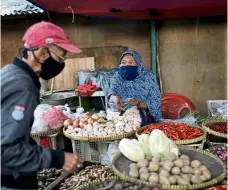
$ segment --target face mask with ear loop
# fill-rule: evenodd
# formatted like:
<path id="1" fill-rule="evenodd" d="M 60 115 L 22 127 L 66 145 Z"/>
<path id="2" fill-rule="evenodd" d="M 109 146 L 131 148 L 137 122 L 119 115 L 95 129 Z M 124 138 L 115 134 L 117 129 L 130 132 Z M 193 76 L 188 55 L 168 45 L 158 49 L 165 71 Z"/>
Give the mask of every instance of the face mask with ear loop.
<path id="1" fill-rule="evenodd" d="M 54 59 L 51 54 L 49 50 L 48 49 L 49 58 L 48 58 L 42 63 L 38 60 L 34 53 L 34 51 L 38 50 L 40 48 L 27 49 L 25 48 L 22 53 L 24 58 L 28 58 L 27 50 L 28 51 L 32 51 L 33 56 L 37 63 L 41 65 L 41 70 L 40 77 L 44 79 L 44 80 L 48 80 L 55 77 L 56 76 L 63 70 L 65 66 L 65 62 L 59 62 Z"/>

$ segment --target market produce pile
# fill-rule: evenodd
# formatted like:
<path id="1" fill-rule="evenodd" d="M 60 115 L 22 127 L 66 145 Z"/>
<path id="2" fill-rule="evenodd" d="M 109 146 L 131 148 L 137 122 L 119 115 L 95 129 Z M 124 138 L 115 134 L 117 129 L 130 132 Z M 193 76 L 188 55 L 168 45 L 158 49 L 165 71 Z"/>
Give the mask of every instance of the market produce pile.
<path id="1" fill-rule="evenodd" d="M 160 190 L 160 188 L 158 187 L 149 187 L 139 183 L 132 183 L 120 181 L 113 180 L 109 180 L 97 186 L 93 187 L 93 190 Z"/>
<path id="2" fill-rule="evenodd" d="M 227 170 L 228 158 L 227 147 L 219 147 L 217 148 L 212 152 L 219 157 L 224 163 L 226 167 L 226 171 Z"/>
<path id="3" fill-rule="evenodd" d="M 119 135 L 126 133 L 128 133 L 134 131 L 140 127 L 141 123 L 141 118 L 138 110 L 134 108 L 131 108 L 124 113 L 123 116 L 117 116 L 115 117 L 111 120 L 107 121 L 103 118 L 100 118 L 97 114 L 93 114 L 91 117 L 89 113 L 84 114 L 82 120 L 73 121 L 69 119 L 64 122 L 64 126 L 67 127 L 66 132 L 71 135 L 73 136 L 84 137 L 103 137 Z"/>
<path id="4" fill-rule="evenodd" d="M 163 123 L 152 124 L 145 128 L 141 134 L 150 134 L 154 129 L 158 129 L 164 132 L 167 137 L 175 141 L 178 140 L 185 140 L 197 138 L 203 135 L 203 132 L 200 130 L 196 128 L 190 127 L 186 124 L 168 123 L 165 122 Z"/>
<path id="5" fill-rule="evenodd" d="M 134 162 L 129 165 L 129 171 L 128 175 L 133 178 L 139 179 L 144 181 L 149 182 L 154 185 L 184 185 L 199 184 L 207 181 L 211 179 L 211 173 L 206 166 L 202 164 L 199 160 L 193 160 L 187 155 L 182 155 L 180 156 L 178 147 L 175 145 L 173 141 L 166 137 L 163 131 L 154 128 L 150 135 L 143 134 L 138 137 L 138 141 L 134 139 L 133 140 L 127 139 L 122 139 L 119 144 L 119 148 L 121 153 L 130 160 Z"/>
<path id="6" fill-rule="evenodd" d="M 182 155 L 179 157 L 172 153 L 171 153 L 165 158 L 161 159 L 157 157 L 146 158 L 138 161 L 137 164 L 133 163 L 129 166 L 130 168 L 129 176 L 134 178 L 138 178 L 144 181 L 150 182 L 155 185 L 157 184 L 168 185 L 177 185 L 175 184 L 182 185 L 199 184 L 205 182 L 211 179 L 211 173 L 206 166 L 202 164 L 199 160 L 190 160 L 189 156 L 185 155 Z"/>
<path id="7" fill-rule="evenodd" d="M 225 123 L 218 123 L 214 125 L 208 127 L 210 128 L 210 129 L 220 133 L 227 134 L 227 132 L 228 124 L 224 122 Z"/>
<path id="8" fill-rule="evenodd" d="M 62 172 L 62 170 L 58 170 L 54 168 L 50 168 L 52 169 L 45 169 L 40 172 L 37 174 L 38 184 L 39 190 L 43 190 L 47 187 L 53 182 L 60 176 L 61 176 Z"/>
<path id="9" fill-rule="evenodd" d="M 114 176 L 114 174 L 111 167 L 110 166 L 92 165 L 93 166 L 88 166 L 84 169 L 79 172 L 74 174 L 74 175 L 69 178 L 65 180 L 65 182 L 61 184 L 60 190 L 63 190 L 68 189 L 68 190 L 72 189 L 76 189 L 80 186 L 92 181 L 99 179 L 103 179 Z"/>

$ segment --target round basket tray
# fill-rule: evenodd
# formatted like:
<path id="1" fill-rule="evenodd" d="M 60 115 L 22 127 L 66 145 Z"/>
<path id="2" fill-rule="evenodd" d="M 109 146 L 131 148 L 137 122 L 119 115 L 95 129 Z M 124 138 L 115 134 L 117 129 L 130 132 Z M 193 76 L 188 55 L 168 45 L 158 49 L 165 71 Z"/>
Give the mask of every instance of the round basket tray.
<path id="1" fill-rule="evenodd" d="M 33 137 L 41 137 L 53 135 L 61 131 L 62 129 L 62 127 L 59 128 L 47 131 L 36 133 L 31 133 L 30 136 Z"/>
<path id="2" fill-rule="evenodd" d="M 228 139 L 228 134 L 224 134 L 213 130 L 209 128 L 211 127 L 209 126 L 212 126 L 216 124 L 227 123 L 227 122 L 225 119 L 224 121 L 220 120 L 221 121 L 207 121 L 202 124 L 203 129 L 208 133 L 218 137 L 222 137 L 223 138 Z"/>
<path id="3" fill-rule="evenodd" d="M 196 128 L 203 132 L 203 133 L 204 134 L 199 137 L 193 139 L 185 140 L 178 140 L 174 141 L 176 145 L 177 144 L 180 145 L 184 145 L 196 143 L 201 141 L 205 139 L 206 139 L 206 135 L 205 131 L 201 129 L 201 128 L 197 126 L 192 126 L 190 125 L 188 126 Z M 144 129 L 148 127 L 149 126 L 145 126 L 141 128 L 140 128 L 137 130 L 135 135 L 136 135 L 137 138 L 139 136 L 139 132 L 140 134 Z"/>
<path id="4" fill-rule="evenodd" d="M 72 140 L 82 141 L 97 142 L 106 142 L 111 141 L 120 140 L 124 138 L 129 138 L 134 136 L 135 135 L 135 131 L 133 131 L 129 133 L 125 133 L 121 135 L 110 136 L 104 137 L 85 137 L 73 136 L 66 132 L 66 128 L 64 126 L 63 131 L 63 133 L 64 135 Z"/>
<path id="5" fill-rule="evenodd" d="M 182 146 L 178 145 L 179 149 L 182 154 L 186 154 L 187 155 L 193 160 L 198 159 L 202 164 L 206 165 L 212 174 L 212 179 L 209 181 L 200 184 L 188 185 L 162 185 L 162 189 L 175 190 L 202 189 L 213 186 L 213 185 L 217 184 L 222 181 L 225 177 L 225 166 L 223 162 L 219 158 L 212 154 L 207 151 L 199 150 L 196 149 L 191 147 L 186 146 Z M 129 164 L 134 163 L 125 157 L 120 153 L 114 157 L 112 167 L 115 174 L 120 177 L 120 179 L 131 182 L 140 182 L 147 185 L 153 185 L 148 182 L 133 178 L 128 176 L 129 170 Z"/>

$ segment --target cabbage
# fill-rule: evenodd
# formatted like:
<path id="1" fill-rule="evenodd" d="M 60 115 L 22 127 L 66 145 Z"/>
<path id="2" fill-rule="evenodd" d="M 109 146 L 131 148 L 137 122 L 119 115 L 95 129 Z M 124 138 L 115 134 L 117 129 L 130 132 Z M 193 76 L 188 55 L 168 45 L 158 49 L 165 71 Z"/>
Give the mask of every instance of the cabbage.
<path id="1" fill-rule="evenodd" d="M 174 143 L 173 141 L 172 141 L 168 138 L 166 136 L 161 130 L 156 129 L 152 131 L 150 135 L 150 151 L 152 156 L 157 157 L 163 158 L 167 156 L 168 154 L 172 152 L 173 153 L 176 155 L 178 155 L 179 151 L 177 147 Z"/>
<path id="2" fill-rule="evenodd" d="M 145 158 L 145 155 L 143 150 L 140 145 L 138 141 L 134 139 L 135 140 L 132 140 L 124 138 L 124 139 L 121 140 L 119 144 L 119 149 L 122 154 L 130 160 L 136 162 Z"/>
<path id="3" fill-rule="evenodd" d="M 138 136 L 138 140 L 140 144 L 140 145 L 143 150 L 146 156 L 147 154 L 148 156 L 151 155 L 150 148 L 150 136 L 147 134 L 143 134 Z"/>

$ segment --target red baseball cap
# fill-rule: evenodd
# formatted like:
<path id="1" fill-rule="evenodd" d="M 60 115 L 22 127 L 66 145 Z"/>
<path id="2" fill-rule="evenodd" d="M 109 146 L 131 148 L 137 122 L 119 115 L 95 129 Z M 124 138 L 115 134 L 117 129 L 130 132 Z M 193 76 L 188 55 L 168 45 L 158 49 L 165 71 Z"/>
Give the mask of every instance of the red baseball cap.
<path id="1" fill-rule="evenodd" d="M 71 44 L 63 29 L 53 24 L 48 22 L 42 21 L 31 26 L 26 32 L 23 38 L 25 48 L 34 48 L 41 47 L 49 45 L 55 45 L 60 47 L 69 52 L 74 53 L 80 53 L 81 51 L 79 48 Z"/>

